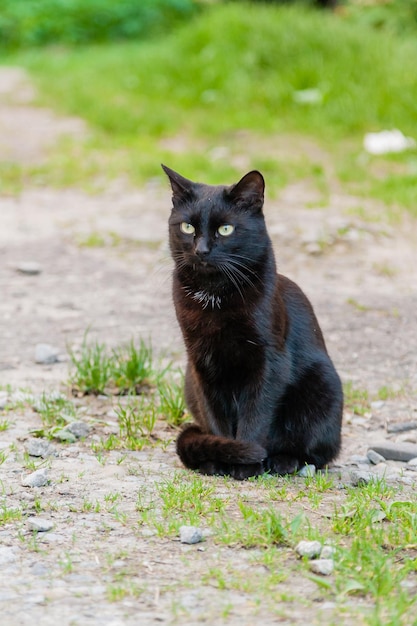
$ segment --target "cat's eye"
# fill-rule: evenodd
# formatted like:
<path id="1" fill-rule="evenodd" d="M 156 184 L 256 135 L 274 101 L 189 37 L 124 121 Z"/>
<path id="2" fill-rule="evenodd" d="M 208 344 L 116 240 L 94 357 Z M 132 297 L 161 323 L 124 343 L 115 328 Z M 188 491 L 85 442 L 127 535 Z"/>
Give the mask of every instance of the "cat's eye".
<path id="1" fill-rule="evenodd" d="M 234 231 L 234 226 L 230 224 L 223 224 L 225 225 L 221 225 L 218 229 L 218 232 L 221 236 L 226 237 L 230 236 Z"/>
<path id="2" fill-rule="evenodd" d="M 181 231 L 185 234 L 186 234 L 190 235 L 195 233 L 195 229 L 193 225 L 185 222 L 182 222 L 180 225 Z"/>

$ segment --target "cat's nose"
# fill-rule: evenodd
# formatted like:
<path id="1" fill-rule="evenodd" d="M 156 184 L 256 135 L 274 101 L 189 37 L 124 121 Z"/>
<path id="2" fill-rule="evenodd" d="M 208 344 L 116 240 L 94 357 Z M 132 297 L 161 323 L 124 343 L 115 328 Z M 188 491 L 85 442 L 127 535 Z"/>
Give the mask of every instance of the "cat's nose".
<path id="1" fill-rule="evenodd" d="M 195 246 L 195 253 L 201 258 L 206 258 L 209 252 L 209 248 L 206 240 L 202 237 L 201 237 L 197 239 Z"/>

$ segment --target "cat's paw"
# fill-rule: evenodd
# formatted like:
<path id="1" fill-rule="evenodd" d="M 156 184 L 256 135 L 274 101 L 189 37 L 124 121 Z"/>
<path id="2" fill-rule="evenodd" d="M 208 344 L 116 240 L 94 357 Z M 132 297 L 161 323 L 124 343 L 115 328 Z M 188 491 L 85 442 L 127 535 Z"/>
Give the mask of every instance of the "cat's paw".
<path id="1" fill-rule="evenodd" d="M 231 473 L 228 471 L 229 465 L 221 463 L 212 461 L 204 461 L 206 462 L 201 462 L 198 468 L 199 473 L 210 476 L 214 475 L 223 476 L 228 475 Z"/>
<path id="2" fill-rule="evenodd" d="M 264 463 L 264 471 L 268 471 L 274 474 L 282 475 L 295 473 L 299 468 L 299 463 L 297 459 L 288 455 L 280 454 L 268 456 Z"/>
<path id="3" fill-rule="evenodd" d="M 235 479 L 238 480 L 244 480 L 251 477 L 258 476 L 264 473 L 265 471 L 262 463 L 254 463 L 250 464 L 231 465 L 229 474 Z"/>
<path id="4" fill-rule="evenodd" d="M 209 461 L 200 463 L 199 472 L 206 475 L 229 476 L 237 480 L 244 480 L 250 477 L 263 474 L 265 471 L 264 467 L 262 463 L 240 464 L 234 464 L 234 465 Z"/>

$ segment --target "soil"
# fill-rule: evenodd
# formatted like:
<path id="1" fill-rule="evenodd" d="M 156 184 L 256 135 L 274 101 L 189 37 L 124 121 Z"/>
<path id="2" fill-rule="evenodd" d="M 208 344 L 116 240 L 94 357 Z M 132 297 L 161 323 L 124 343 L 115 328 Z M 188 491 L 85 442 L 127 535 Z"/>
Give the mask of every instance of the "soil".
<path id="1" fill-rule="evenodd" d="M 322 603 L 314 614 L 304 601 L 320 601 L 317 585 L 300 575 L 281 584 L 283 597 L 298 585 L 303 600 L 272 607 L 266 600 L 257 606 L 255 596 L 200 581 L 208 567 L 226 567 L 257 576 L 250 564 L 250 551 L 230 550 L 209 539 L 199 546 L 186 546 L 171 537 L 162 538 L 139 526 L 137 508 L 138 494 L 150 494 L 154 485 L 182 469 L 171 440 L 176 433 L 160 424 L 159 432 L 167 445 L 146 448 L 141 451 L 109 451 L 100 463 L 91 444 L 117 428 L 110 398 L 77 399 L 92 430 L 86 440 L 68 445 L 53 443 L 55 455 L 48 459 L 49 485 L 33 489 L 22 486 L 22 476 L 30 472 L 23 456 L 31 428 L 40 427 L 40 419 L 29 403 L 0 414 L 11 426 L 0 434 L 0 447 L 9 454 L 0 468 L 4 507 L 23 510 L 23 519 L 0 526 L 0 592 L 1 622 L 6 626 L 33 624 L 50 625 L 110 626 L 159 623 L 251 625 L 258 621 L 264 624 L 325 623 L 334 616 L 332 603 Z M 37 397 L 44 392 L 68 390 L 68 349 L 79 347 L 88 328 L 90 338 L 117 347 L 135 337 L 151 338 L 155 353 L 183 366 L 184 352 L 170 297 L 171 266 L 167 245 L 167 221 L 170 205 L 168 185 L 156 181 L 138 190 L 119 180 L 95 197 L 76 189 L 26 188 L 16 196 L 0 196 L 0 386 L 11 396 L 22 389 Z M 342 193 L 333 182 L 326 207 L 312 206 L 318 193 L 308 181 L 288 186 L 275 200 L 268 200 L 265 211 L 280 270 L 302 286 L 315 307 L 330 353 L 344 382 L 368 391 L 374 401 L 385 390 L 383 401 L 373 403 L 370 411 L 359 417 L 346 408 L 343 433 L 343 449 L 336 466 L 347 468 L 353 454 L 363 455 L 376 438 L 416 441 L 416 430 L 395 437 L 386 433 L 387 424 L 417 420 L 417 405 L 412 393 L 417 387 L 417 227 L 409 216 L 391 224 L 383 205 Z M 5 67 L 0 72 L 0 159 L 29 164 L 46 158 L 49 147 L 64 134 L 80 137 L 86 130 L 81 120 L 65 120 L 32 104 L 33 90 L 23 72 Z M 243 494 L 256 503 L 256 483 L 228 483 L 212 478 L 219 493 L 235 500 Z M 40 343 L 52 344 L 60 351 L 60 361 L 49 366 L 35 363 L 35 346 Z M 50 519 L 55 528 L 34 538 L 26 519 L 29 514 Z M 22 263 L 37 263 L 38 274 L 22 273 Z M 117 494 L 117 515 L 107 504 L 110 494 Z M 280 510 L 297 514 L 295 506 L 280 502 Z M 100 511 L 88 510 L 88 503 L 101 502 Z M 116 602 L 110 595 L 125 584 Z"/>

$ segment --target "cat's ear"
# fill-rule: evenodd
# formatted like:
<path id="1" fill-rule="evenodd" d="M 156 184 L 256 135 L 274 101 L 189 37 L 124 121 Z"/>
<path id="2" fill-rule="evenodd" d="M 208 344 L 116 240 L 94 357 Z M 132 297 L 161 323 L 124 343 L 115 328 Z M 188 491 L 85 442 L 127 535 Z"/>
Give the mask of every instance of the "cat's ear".
<path id="1" fill-rule="evenodd" d="M 193 194 L 193 190 L 195 183 L 187 179 L 165 165 L 161 164 L 162 168 L 169 178 L 173 194 L 173 199 L 176 200 L 183 201 L 190 198 Z"/>
<path id="2" fill-rule="evenodd" d="M 228 196 L 232 202 L 243 207 L 256 211 L 260 211 L 263 207 L 265 183 L 262 174 L 258 171 L 255 170 L 248 173 L 236 184 L 228 190 Z"/>

